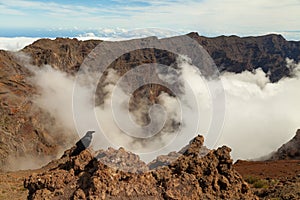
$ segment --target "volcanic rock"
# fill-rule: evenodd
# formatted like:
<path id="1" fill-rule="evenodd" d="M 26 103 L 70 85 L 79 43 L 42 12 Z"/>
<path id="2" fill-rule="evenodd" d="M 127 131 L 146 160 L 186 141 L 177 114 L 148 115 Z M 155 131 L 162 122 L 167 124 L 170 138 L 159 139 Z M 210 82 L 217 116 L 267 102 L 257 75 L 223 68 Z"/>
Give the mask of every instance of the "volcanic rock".
<path id="1" fill-rule="evenodd" d="M 148 169 L 147 164 L 140 160 L 139 156 L 127 151 L 123 148 L 122 147 L 117 150 L 116 150 L 112 148 L 108 148 L 108 150 L 104 151 L 105 150 L 100 150 L 96 152 L 96 159 L 101 162 L 107 165 L 111 168 L 118 169 L 122 171 L 124 171 L 132 173 L 139 173 L 146 172 Z"/>
<path id="2" fill-rule="evenodd" d="M 296 135 L 288 142 L 284 144 L 271 156 L 270 160 L 300 160 L 300 128 L 298 131 L 297 129 Z"/>
<path id="3" fill-rule="evenodd" d="M 170 164 L 154 170 L 135 173 L 122 171 L 122 168 L 113 168 L 106 165 L 89 151 L 85 150 L 77 156 L 72 157 L 67 154 L 55 163 L 60 163 L 39 174 L 33 174 L 25 180 L 24 185 L 29 191 L 28 199 L 258 199 L 250 191 L 248 185 L 232 167 L 232 160 L 230 157 L 230 148 L 224 146 L 215 150 L 210 151 L 207 155 L 201 158 L 197 155 L 203 143 L 203 136 L 197 136 L 190 144 L 183 155 Z M 124 149 L 115 150 L 109 149 L 110 150 L 97 152 L 96 155 L 109 156 L 110 159 L 114 159 L 117 154 L 124 158 L 131 155 L 131 159 L 135 164 L 140 162 L 130 153 L 127 154 Z"/>
<path id="4" fill-rule="evenodd" d="M 188 34 L 188 36 L 196 40 L 209 54 L 212 57 L 220 71 L 226 71 L 238 73 L 246 70 L 251 71 L 258 68 L 262 68 L 265 73 L 269 72 L 271 82 L 277 82 L 282 78 L 291 75 L 291 70 L 286 65 L 286 58 L 294 59 L 298 63 L 300 59 L 300 42 L 286 40 L 281 35 L 271 34 L 263 36 L 253 37 L 223 36 L 212 38 L 201 36 L 194 32 Z M 44 39 L 39 40 L 21 50 L 33 57 L 33 63 L 40 66 L 46 64 L 52 65 L 55 68 L 71 73 L 73 73 L 78 70 L 85 56 L 101 42 L 96 40 L 86 41 L 79 41 L 76 39 L 69 39 L 57 38 L 56 40 Z M 175 61 L 176 56 L 169 52 L 156 49 L 144 49 L 125 54 L 111 65 L 114 69 L 116 66 L 121 73 L 125 73 L 129 69 L 143 63 L 157 63 L 169 65 Z"/>
<path id="5" fill-rule="evenodd" d="M 55 128 L 56 124 L 51 116 L 35 105 L 32 101 L 32 96 L 37 92 L 35 87 L 30 84 L 27 78 L 31 76 L 31 72 L 20 63 L 17 57 L 12 52 L 0 51 L 0 133 L 0 169 L 9 170 L 19 169 L 19 167 L 34 167 L 34 165 L 28 161 L 36 160 L 38 166 L 49 162 L 49 159 L 53 159 L 59 150 L 59 146 L 64 144 L 65 140 L 57 140 L 57 138 L 61 132 Z M 50 134 L 51 127 L 53 131 L 57 131 L 57 134 Z M 20 166 L 22 162 L 24 166 Z M 61 141 L 58 143 L 54 141 Z"/>
<path id="6" fill-rule="evenodd" d="M 270 74 L 269 78 L 271 82 L 277 82 L 282 78 L 291 75 L 292 71 L 286 66 L 286 58 L 290 58 L 297 62 L 300 60 L 300 42 L 292 41 L 287 41 L 282 35 L 271 34 L 263 36 L 253 37 L 223 36 L 213 38 L 209 38 L 200 36 L 196 33 L 190 33 L 189 36 L 199 42 L 207 51 L 213 59 L 221 72 L 226 71 L 238 73 L 248 70 L 249 71 L 260 68 L 266 73 Z"/>
<path id="7" fill-rule="evenodd" d="M 47 39 L 41 39 L 26 47 L 21 51 L 27 54 L 32 58 L 32 64 L 37 66 L 50 65 L 54 68 L 66 72 L 70 74 L 74 74 L 79 68 L 85 57 L 89 54 L 91 50 L 95 48 L 101 41 L 92 40 L 86 41 L 80 41 L 76 39 L 56 38 L 55 40 Z"/>

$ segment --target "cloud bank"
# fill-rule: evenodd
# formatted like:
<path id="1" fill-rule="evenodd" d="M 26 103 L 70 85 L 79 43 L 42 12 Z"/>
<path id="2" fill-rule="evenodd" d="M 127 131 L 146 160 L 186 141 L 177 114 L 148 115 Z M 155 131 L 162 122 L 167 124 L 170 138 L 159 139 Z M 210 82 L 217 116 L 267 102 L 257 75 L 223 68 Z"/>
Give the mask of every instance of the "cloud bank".
<path id="1" fill-rule="evenodd" d="M 287 64 L 294 67 L 295 77 L 291 78 L 285 78 L 276 83 L 270 83 L 265 73 L 260 69 L 256 70 L 255 73 L 248 72 L 244 72 L 240 74 L 236 74 L 226 73 L 222 75 L 222 79 L 226 94 L 226 118 L 221 138 L 218 144 L 225 144 L 231 147 L 233 150 L 232 154 L 235 159 L 251 159 L 260 157 L 268 154 L 280 147 L 284 143 L 291 139 L 295 134 L 296 130 L 300 127 L 300 117 L 299 113 L 300 107 L 299 103 L 300 97 L 299 89 L 300 85 L 299 72 L 300 65 L 295 63 L 291 60 L 287 59 Z"/>
<path id="2" fill-rule="evenodd" d="M 8 37 L 0 37 L 0 49 L 4 50 L 13 51 L 18 51 L 22 49 L 26 46 L 31 44 L 35 41 L 39 39 L 39 38 L 21 37 L 10 38 Z"/>
<path id="3" fill-rule="evenodd" d="M 221 78 L 226 96 L 226 117 L 220 139 L 215 146 L 208 146 L 212 148 L 223 145 L 227 145 L 233 149 L 232 153 L 233 159 L 248 159 L 257 158 L 268 154 L 275 150 L 292 137 L 299 126 L 300 117 L 299 113 L 300 107 L 299 103 L 300 99 L 299 86 L 300 88 L 299 72 L 300 66 L 287 58 L 287 65 L 294 69 L 295 75 L 293 78 L 285 78 L 276 83 L 270 83 L 267 75 L 260 68 L 254 72 L 244 72 L 240 74 L 226 73 L 222 74 Z M 72 111 L 72 97 L 74 78 L 59 71 L 53 69 L 48 66 L 36 73 L 35 82 L 41 89 L 41 95 L 36 98 L 35 102 L 40 106 L 47 110 L 60 121 L 71 129 L 74 129 L 74 125 Z M 110 80 L 105 89 L 108 95 L 103 105 L 95 108 L 91 104 L 88 92 L 88 88 L 82 86 L 82 109 L 93 109 L 98 116 L 102 120 L 103 130 L 109 133 L 115 147 L 124 146 L 134 152 L 139 153 L 144 160 L 149 161 L 154 158 L 157 154 L 147 155 L 140 153 L 159 148 L 173 140 L 172 129 L 163 129 L 164 134 L 160 137 L 147 143 L 135 140 L 122 132 L 114 120 L 113 114 L 111 113 L 110 96 L 116 83 L 115 81 L 120 77 L 112 70 L 109 74 Z M 192 111 L 190 116 L 182 119 L 181 124 L 182 134 L 177 136 L 183 142 L 179 143 L 174 143 L 164 149 L 164 153 L 174 150 L 178 150 L 197 134 L 206 134 L 211 123 L 212 116 L 210 95 L 205 85 L 208 80 L 205 80 L 197 68 L 185 61 L 180 63 L 179 71 L 180 79 L 189 80 L 189 85 L 193 85 L 193 93 L 197 98 L 197 105 L 201 112 L 201 123 L 196 133 L 189 132 L 189 125 L 191 121 L 195 120 L 195 116 Z M 169 121 L 179 122 L 177 106 L 175 99 L 163 92 L 158 98 L 160 103 L 170 116 Z M 182 96 L 185 101 L 185 105 L 181 105 L 183 109 L 190 109 L 188 100 L 192 97 L 187 93 Z M 102 144 L 96 142 L 102 139 L 97 137 L 93 145 L 98 149 Z M 119 114 L 129 111 L 120 109 Z"/>
<path id="4" fill-rule="evenodd" d="M 88 40 L 94 40 L 115 41 L 119 41 L 146 37 L 155 36 L 159 38 L 163 38 L 175 36 L 182 34 L 175 31 L 164 29 L 154 28 L 132 29 L 112 28 L 114 29 L 108 28 L 101 28 L 101 29 L 82 31 L 78 30 L 71 36 L 65 36 L 67 37 L 76 38 L 83 41 Z M 37 40 L 42 38 L 40 37 L 0 37 L 0 49 L 4 50 L 13 51 L 18 51 L 31 44 Z M 48 39 L 54 39 L 53 37 Z"/>

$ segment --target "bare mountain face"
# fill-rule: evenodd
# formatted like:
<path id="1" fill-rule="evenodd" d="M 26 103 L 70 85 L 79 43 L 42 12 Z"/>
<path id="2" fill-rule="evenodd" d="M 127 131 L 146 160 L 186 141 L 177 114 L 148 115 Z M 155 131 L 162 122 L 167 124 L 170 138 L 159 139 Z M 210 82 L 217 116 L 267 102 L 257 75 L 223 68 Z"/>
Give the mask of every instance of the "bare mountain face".
<path id="1" fill-rule="evenodd" d="M 227 71 L 239 73 L 246 70 L 252 71 L 253 69 L 262 68 L 264 72 L 269 74 L 269 78 L 271 82 L 277 82 L 282 78 L 291 75 L 291 70 L 286 67 L 286 58 L 294 59 L 298 63 L 300 59 L 300 42 L 290 41 L 285 40 L 281 35 L 270 34 L 270 35 L 254 37 L 246 37 L 242 38 L 235 36 L 221 36 L 214 38 L 208 38 L 199 36 L 197 33 L 190 33 L 189 36 L 199 42 L 208 52 L 214 60 L 220 71 Z"/>
<path id="2" fill-rule="evenodd" d="M 204 140 L 202 136 L 198 136 L 191 141 L 189 145 L 177 160 L 169 165 L 163 166 L 152 171 L 142 171 L 147 170 L 148 166 L 138 159 L 139 157 L 122 149 L 117 150 L 111 149 L 93 153 L 85 149 L 80 155 L 71 157 L 69 154 L 70 150 L 65 152 L 64 156 L 60 159 L 50 163 L 46 170 L 38 174 L 34 174 L 25 180 L 24 185 L 29 191 L 28 199 L 125 199 L 230 199 L 258 199 L 250 190 L 247 184 L 233 168 L 232 161 L 230 157 L 230 148 L 224 146 L 215 150 L 210 151 L 203 157 L 199 156 Z M 103 154 L 116 161 L 114 167 L 109 167 L 103 164 L 101 160 Z M 121 171 L 119 167 L 130 169 L 130 172 Z"/>
<path id="3" fill-rule="evenodd" d="M 18 165 L 18 158 L 22 157 L 25 161 L 31 157 L 35 157 L 42 162 L 37 164 L 43 164 L 45 156 L 50 156 L 47 160 L 54 156 L 64 141 L 60 144 L 55 142 L 55 135 L 49 134 L 49 128 L 44 125 L 45 119 L 50 124 L 55 125 L 54 119 L 49 115 L 34 105 L 31 100 L 31 96 L 36 93 L 35 88 L 27 82 L 27 77 L 30 76 L 30 72 L 25 68 L 16 62 L 15 58 L 10 52 L 0 51 L 0 106 L 0 169 L 6 168 L 12 170 Z M 30 167 L 30 165 L 24 167 Z"/>
<path id="4" fill-rule="evenodd" d="M 276 82 L 286 76 L 290 76 L 291 70 L 286 67 L 286 58 L 294 59 L 297 63 L 300 59 L 300 42 L 287 41 L 280 35 L 273 34 L 264 36 L 254 37 L 248 37 L 242 38 L 235 36 L 228 37 L 224 36 L 213 38 L 209 38 L 200 36 L 196 33 L 191 33 L 187 35 L 196 40 L 199 44 L 203 46 L 214 60 L 220 72 L 226 71 L 239 73 L 246 70 L 251 71 L 258 68 L 262 68 L 264 72 L 269 73 L 269 77 L 272 82 Z M 56 68 L 69 73 L 76 73 L 85 56 L 102 41 L 82 41 L 58 38 L 55 41 L 43 39 L 32 44 L 22 50 L 33 57 L 33 64 L 38 65 L 49 64 Z M 146 63 L 157 63 L 169 65 L 175 62 L 176 56 L 169 52 L 156 49 L 143 49 L 125 54 L 114 62 L 111 67 L 117 70 L 123 76 L 130 68 Z"/>
<path id="5" fill-rule="evenodd" d="M 0 169 L 13 169 L 11 163 L 16 166 L 16 161 L 20 161 L 21 158 L 34 157 L 42 158 L 49 156 L 49 161 L 76 140 L 75 136 L 71 133 L 67 133 L 58 126 L 58 122 L 54 120 L 50 114 L 36 106 L 32 100 L 32 96 L 38 93 L 37 89 L 26 79 L 31 76 L 30 71 L 25 68 L 20 60 L 11 52 L 0 51 L 0 100 L 1 98 L 0 117 Z M 270 80 L 275 82 L 286 76 L 291 76 L 291 70 L 286 67 L 285 57 L 293 58 L 297 63 L 300 59 L 300 42 L 290 42 L 285 40 L 282 36 L 276 35 L 270 35 L 258 37 L 239 38 L 235 36 L 227 37 L 223 36 L 215 38 L 208 38 L 200 36 L 195 33 L 190 33 L 189 36 L 199 42 L 208 52 L 214 60 L 220 71 L 241 72 L 245 70 L 252 70 L 260 67 L 266 72 L 270 73 Z M 101 41 L 89 40 L 91 41 L 79 41 L 76 39 L 68 39 L 58 38 L 54 40 L 46 39 L 41 39 L 26 47 L 21 51 L 32 58 L 32 64 L 42 67 L 45 65 L 50 65 L 54 68 L 75 75 L 84 59 Z M 145 63 L 159 63 L 167 65 L 174 65 L 176 56 L 169 52 L 157 49 L 144 49 L 125 54 L 112 63 L 110 67 L 116 70 L 121 76 L 135 66 Z M 134 94 L 137 100 L 131 109 L 138 107 L 140 99 L 145 99 L 149 105 L 155 103 L 157 96 L 163 91 L 173 95 L 168 89 L 160 85 L 151 84 L 143 87 L 138 90 Z M 97 104 L 101 104 L 104 95 L 99 85 Z M 60 137 L 66 134 L 71 137 Z"/>
<path id="6" fill-rule="evenodd" d="M 74 74 L 79 68 L 84 59 L 101 41 L 96 41 L 92 40 L 88 41 L 80 41 L 76 39 L 58 38 L 54 40 L 46 39 L 41 39 L 26 47 L 21 51 L 29 55 L 32 59 L 32 64 L 39 66 L 46 65 L 50 65 L 54 68 L 66 72 L 70 74 Z"/>
<path id="7" fill-rule="evenodd" d="M 286 65 L 286 58 L 294 59 L 298 63 L 300 59 L 300 42 L 286 40 L 280 35 L 270 34 L 270 35 L 254 37 L 222 36 L 211 38 L 200 36 L 196 33 L 191 33 L 187 35 L 196 40 L 199 44 L 203 46 L 214 60 L 220 72 L 227 71 L 239 73 L 246 70 L 252 71 L 253 69 L 262 68 L 265 72 L 270 74 L 270 81 L 275 82 L 286 76 L 289 76 L 291 72 Z M 98 45 L 102 41 L 82 41 L 58 38 L 57 40 L 42 39 L 24 48 L 22 51 L 29 54 L 33 57 L 33 64 L 38 65 L 49 64 L 56 68 L 73 74 L 78 69 L 84 58 L 88 53 Z M 149 49 L 124 55 L 121 59 L 114 63 L 114 67 L 126 64 L 123 68 L 132 67 L 142 63 L 156 63 L 169 64 L 174 62 L 174 55 L 166 51 L 152 50 Z"/>
<path id="8" fill-rule="evenodd" d="M 296 134 L 291 140 L 284 144 L 271 156 L 270 160 L 300 160 L 300 131 L 299 129 L 296 133 Z"/>

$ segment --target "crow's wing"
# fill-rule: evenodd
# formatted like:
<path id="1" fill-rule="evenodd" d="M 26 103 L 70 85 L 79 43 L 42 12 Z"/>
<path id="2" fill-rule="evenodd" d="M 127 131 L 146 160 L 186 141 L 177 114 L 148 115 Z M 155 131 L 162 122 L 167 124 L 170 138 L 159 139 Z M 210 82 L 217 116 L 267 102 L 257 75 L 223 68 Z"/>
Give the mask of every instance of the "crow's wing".
<path id="1" fill-rule="evenodd" d="M 89 144 L 90 146 L 92 140 L 92 136 L 87 135 L 85 136 L 76 143 L 76 149 L 73 151 L 72 156 L 78 155 L 79 154 L 84 150 L 89 147 Z"/>
<path id="2" fill-rule="evenodd" d="M 81 140 L 82 145 L 83 144 L 85 148 L 88 148 L 91 143 L 92 138 L 88 136 L 85 137 L 84 136 Z"/>

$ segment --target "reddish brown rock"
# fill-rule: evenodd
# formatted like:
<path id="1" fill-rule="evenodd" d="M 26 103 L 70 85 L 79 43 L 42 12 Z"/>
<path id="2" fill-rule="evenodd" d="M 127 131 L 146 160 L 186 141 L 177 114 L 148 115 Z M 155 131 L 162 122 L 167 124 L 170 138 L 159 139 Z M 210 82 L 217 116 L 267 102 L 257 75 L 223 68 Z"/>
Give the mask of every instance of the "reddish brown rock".
<path id="1" fill-rule="evenodd" d="M 19 63 L 19 62 L 14 53 L 4 51 L 0 51 L 0 134 L 0 169 L 9 170 L 15 170 L 21 167 L 25 168 L 36 167 L 47 163 L 50 159 L 54 159 L 61 147 L 63 148 L 65 140 L 60 140 L 62 143 L 57 143 L 59 135 L 62 133 L 61 130 L 54 128 L 56 123 L 50 115 L 35 105 L 32 100 L 32 96 L 37 92 L 35 87 L 30 84 L 28 79 L 31 75 L 30 71 Z M 34 159 L 36 163 L 32 164 Z"/>
<path id="2" fill-rule="evenodd" d="M 183 155 L 169 165 L 164 166 L 155 170 L 139 173 L 132 173 L 109 167 L 93 157 L 91 153 L 87 150 L 83 151 L 80 155 L 74 157 L 64 156 L 65 161 L 58 161 L 59 164 L 39 174 L 34 174 L 25 180 L 24 185 L 29 191 L 28 199 L 115 199 L 257 199 L 250 191 L 249 188 L 238 173 L 232 167 L 232 160 L 229 155 L 231 150 L 227 147 L 222 147 L 216 150 L 211 151 L 205 156 L 201 158 L 198 154 L 203 143 L 203 137 L 199 136 L 193 139 Z M 115 159 L 118 154 L 121 159 L 133 155 L 122 149 L 116 150 L 110 149 L 109 150 L 100 152 L 104 159 L 103 153 L 111 159 Z M 132 162 L 140 163 L 132 157 Z"/>
<path id="3" fill-rule="evenodd" d="M 59 70 L 64 71 L 70 74 L 74 74 L 79 68 L 84 59 L 101 41 L 92 40 L 86 41 L 80 41 L 76 39 L 58 38 L 54 40 L 48 39 L 42 39 L 37 41 L 21 50 L 32 58 L 32 64 L 37 66 L 50 65 L 54 68 Z"/>
<path id="4" fill-rule="evenodd" d="M 189 36 L 197 41 L 206 49 L 217 65 L 220 71 L 228 71 L 238 73 L 248 70 L 252 71 L 253 69 L 262 68 L 264 72 L 268 72 L 270 75 L 269 79 L 273 82 L 278 82 L 281 78 L 292 75 L 290 70 L 286 64 L 286 58 L 294 59 L 297 63 L 300 61 L 300 41 L 287 41 L 282 35 L 271 34 L 262 36 L 254 37 L 222 36 L 210 38 L 199 36 L 198 33 L 190 33 Z"/>

